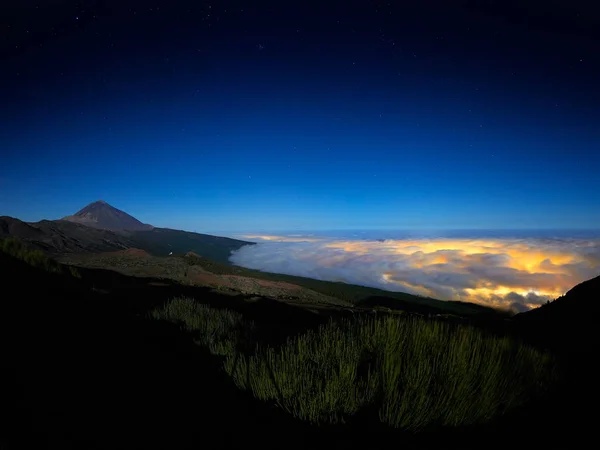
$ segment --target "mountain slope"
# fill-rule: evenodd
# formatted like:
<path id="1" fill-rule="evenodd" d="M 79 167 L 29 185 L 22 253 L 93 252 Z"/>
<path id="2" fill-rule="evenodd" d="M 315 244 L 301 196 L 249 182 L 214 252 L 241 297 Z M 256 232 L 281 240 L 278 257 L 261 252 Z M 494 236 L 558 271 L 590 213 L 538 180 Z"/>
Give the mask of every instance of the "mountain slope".
<path id="1" fill-rule="evenodd" d="M 39 229 L 18 219 L 6 216 L 0 216 L 0 236 L 15 236 L 24 239 L 41 239 L 44 237 L 44 233 Z"/>
<path id="2" fill-rule="evenodd" d="M 184 253 L 192 251 L 220 262 L 229 264 L 229 257 L 232 251 L 253 243 L 234 239 L 189 232 L 159 228 L 143 231 L 116 231 L 94 228 L 78 223 L 63 220 L 53 221 L 44 220 L 36 223 L 26 223 L 14 218 L 4 216 L 0 218 L 0 238 L 12 236 L 22 240 L 32 247 L 42 250 L 52 256 L 56 256 L 75 253 L 92 253 L 116 251 L 131 248 L 138 248 L 157 256 L 166 256 L 170 253 Z"/>
<path id="3" fill-rule="evenodd" d="M 153 228 L 151 225 L 145 224 L 128 214 L 116 208 L 101 200 L 99 200 L 88 205 L 73 215 L 65 217 L 61 220 L 77 223 L 91 227 L 110 230 L 129 230 L 133 231 L 150 230 Z"/>
<path id="4" fill-rule="evenodd" d="M 250 245 L 255 243 L 223 237 L 190 232 L 165 228 L 155 228 L 149 231 L 138 231 L 130 233 L 132 238 L 136 243 L 135 247 L 145 250 L 153 255 L 160 256 L 168 256 L 171 252 L 174 254 L 184 254 L 190 251 L 197 253 L 207 258 L 224 263 L 230 264 L 229 259 L 231 252 L 240 248 L 245 245 Z"/>
<path id="5" fill-rule="evenodd" d="M 520 314 L 514 317 L 526 320 L 535 320 L 560 321 L 580 319 L 584 316 L 597 315 L 600 311 L 600 276 L 583 282 L 570 289 L 565 295 L 546 305 Z"/>
<path id="6" fill-rule="evenodd" d="M 51 255 L 58 255 L 67 253 L 88 252 L 100 252 L 120 250 L 134 246 L 133 242 L 127 234 L 119 233 L 113 231 L 93 228 L 81 224 L 64 221 L 54 221 L 44 220 L 34 223 L 26 223 L 14 218 L 4 216 L 0 218 L 0 237 L 6 237 L 11 236 L 22 240 L 30 245 Z"/>
<path id="7" fill-rule="evenodd" d="M 530 339 L 551 347 L 571 352 L 576 351 L 586 351 L 593 347 L 600 346 L 600 338 L 596 330 L 600 308 L 600 276 L 594 278 L 581 283 L 570 290 L 563 296 L 548 304 L 533 310 L 519 314 L 514 317 L 515 322 L 522 332 Z"/>

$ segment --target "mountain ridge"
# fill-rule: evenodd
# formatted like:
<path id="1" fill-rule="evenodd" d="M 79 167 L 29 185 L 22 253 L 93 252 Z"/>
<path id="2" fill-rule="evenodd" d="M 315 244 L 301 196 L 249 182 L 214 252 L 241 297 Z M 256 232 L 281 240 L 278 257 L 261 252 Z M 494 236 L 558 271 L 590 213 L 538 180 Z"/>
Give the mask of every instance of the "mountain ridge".
<path id="1" fill-rule="evenodd" d="M 27 223 L 15 218 L 7 216 L 0 216 L 0 238 L 7 237 L 14 237 L 20 239 L 31 247 L 46 252 L 49 256 L 56 257 L 62 255 L 78 253 L 98 253 L 125 250 L 129 248 L 138 248 L 156 256 L 166 256 L 170 253 L 184 253 L 190 251 L 194 252 L 226 264 L 230 264 L 229 259 L 231 252 L 247 245 L 254 245 L 252 242 L 211 235 L 155 227 L 147 230 L 110 230 L 87 226 L 81 223 L 62 220 L 42 220 L 38 222 Z"/>
<path id="2" fill-rule="evenodd" d="M 574 286 L 564 295 L 547 304 L 515 316 L 514 320 L 521 333 L 534 343 L 542 343 L 553 349 L 558 349 L 565 353 L 579 352 L 584 353 L 600 347 L 600 338 L 597 332 L 597 318 L 600 313 L 600 275 Z"/>

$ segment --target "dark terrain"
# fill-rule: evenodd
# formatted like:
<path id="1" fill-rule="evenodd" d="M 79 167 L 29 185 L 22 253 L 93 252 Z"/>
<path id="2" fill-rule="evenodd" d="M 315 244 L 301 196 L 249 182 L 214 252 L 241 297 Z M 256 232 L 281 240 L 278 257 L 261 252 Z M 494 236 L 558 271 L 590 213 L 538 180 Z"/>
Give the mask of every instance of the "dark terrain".
<path id="1" fill-rule="evenodd" d="M 147 228 L 146 226 L 131 230 L 126 228 L 133 221 L 140 222 L 105 203 L 96 202 L 88 206 L 85 215 L 87 221 L 84 224 L 67 220 L 44 220 L 33 223 L 27 223 L 11 217 L 0 216 L 0 238 L 11 236 L 22 240 L 31 246 L 53 256 L 77 253 L 88 253 L 105 252 L 136 248 L 142 249 L 154 255 L 166 256 L 172 253 L 182 253 L 193 251 L 216 261 L 227 262 L 231 251 L 252 243 L 228 238 L 156 227 Z M 108 215 L 111 219 L 106 226 L 111 228 L 101 228 L 106 221 L 101 219 Z M 115 211 L 126 215 L 128 217 L 119 216 Z M 92 228 L 89 224 L 90 220 L 95 224 Z"/>
<path id="2" fill-rule="evenodd" d="M 393 431 L 398 445 L 478 442 L 547 443 L 567 439 L 571 445 L 588 437 L 596 417 L 590 412 L 598 402 L 596 358 L 600 341 L 596 325 L 600 287 L 600 276 L 576 286 L 564 296 L 540 308 L 511 318 L 476 305 L 447 302 L 353 286 L 248 270 L 226 264 L 225 255 L 246 242 L 165 229 L 132 232 L 103 230 L 65 221 L 44 221 L 33 224 L 0 217 L 0 237 L 20 238 L 6 247 L 19 257 L 0 251 L 0 271 L 4 295 L 0 326 L 4 348 L 2 362 L 5 385 L 1 407 L 5 420 L 0 437 L 1 449 L 26 448 L 128 449 L 220 447 L 261 444 L 300 448 L 312 445 L 313 431 L 336 431 L 337 445 L 377 448 L 389 447 L 388 438 L 363 440 L 357 436 L 369 431 Z M 149 314 L 175 298 L 188 297 L 213 309 L 235 311 L 256 324 L 257 334 L 237 351 L 250 352 L 254 344 L 279 346 L 289 339 L 332 321 L 401 315 L 421 320 L 468 323 L 490 334 L 507 335 L 553 353 L 560 378 L 544 395 L 488 423 L 456 428 L 433 425 L 418 433 L 388 428 L 377 419 L 377 410 L 366 408 L 343 424 L 309 424 L 237 387 L 224 371 L 222 361 L 196 343 L 199 333 L 168 321 L 149 320 Z M 164 247 L 178 247 L 180 254 L 165 256 Z M 75 267 L 55 263 L 45 255 L 53 256 Z M 219 263 L 205 256 L 211 253 L 222 257 Z"/>
<path id="3" fill-rule="evenodd" d="M 49 273 L 0 252 L 0 265 L 6 291 L 0 327 L 5 345 L 3 360 L 6 387 L 2 408 L 6 419 L 3 437 L 6 448 L 195 448 L 210 439 L 217 439 L 216 448 L 235 442 L 268 443 L 283 430 L 295 436 L 285 447 L 301 448 L 311 435 L 304 432 L 315 429 L 240 391 L 222 373 L 217 360 L 192 342 L 192 337 L 175 325 L 146 319 L 147 312 L 175 296 L 192 296 L 202 302 L 241 311 L 271 330 L 269 339 L 283 339 L 294 332 L 316 326 L 327 318 L 266 298 L 234 297 L 206 288 L 186 286 L 162 279 L 129 277 L 108 270 L 79 268 L 79 277 Z M 444 439 L 446 443 L 491 433 L 499 439 L 517 428 L 520 439 L 533 438 L 539 433 L 538 441 L 568 436 L 575 440 L 585 438 L 585 424 L 592 421 L 586 406 L 597 399 L 591 370 L 596 362 L 581 358 L 577 372 L 570 371 L 552 396 L 520 411 L 494 425 L 458 430 L 439 430 L 432 434 L 397 434 L 403 443 Z M 320 427 L 319 430 L 372 431 L 382 428 L 366 418 L 357 417 L 351 426 Z M 590 301 L 598 292 L 594 283 L 573 291 L 583 295 L 577 301 Z M 598 340 L 582 343 L 578 350 L 591 352 Z M 568 349 L 560 348 L 558 353 L 568 361 L 572 359 Z M 559 304 L 568 311 L 571 299 L 568 294 Z M 351 434 L 346 434 L 347 444 L 362 445 Z M 542 330 L 546 325 L 539 321 L 532 330 Z M 371 447 L 379 447 L 377 440 L 371 440 Z"/>
<path id="4" fill-rule="evenodd" d="M 536 331 L 529 338 L 549 347 L 560 349 L 564 352 L 588 351 L 600 342 L 596 323 L 600 313 L 600 275 L 574 287 L 565 294 L 552 302 L 541 307 L 515 316 L 515 321 L 522 329 L 525 334 L 529 328 Z"/>
<path id="5" fill-rule="evenodd" d="M 174 325 L 148 321 L 144 317 L 145 311 L 172 296 L 188 292 L 185 287 L 162 283 L 153 286 L 151 279 L 130 278 L 106 271 L 93 271 L 93 287 L 89 285 L 85 270 L 82 281 L 47 273 L 1 254 L 0 263 L 5 280 L 11 280 L 11 289 L 18 298 L 6 298 L 1 327 L 6 350 L 3 359 L 5 382 L 10 388 L 4 392 L 3 416 L 9 420 L 2 437 L 15 448 L 182 448 L 187 443 L 199 445 L 207 435 L 221 433 L 219 440 L 224 444 L 233 436 L 227 429 L 245 423 L 248 431 L 259 432 L 287 420 L 245 396 L 220 376 L 217 362 L 209 358 Z M 218 296 L 197 288 L 193 294 L 209 301 L 218 301 Z"/>

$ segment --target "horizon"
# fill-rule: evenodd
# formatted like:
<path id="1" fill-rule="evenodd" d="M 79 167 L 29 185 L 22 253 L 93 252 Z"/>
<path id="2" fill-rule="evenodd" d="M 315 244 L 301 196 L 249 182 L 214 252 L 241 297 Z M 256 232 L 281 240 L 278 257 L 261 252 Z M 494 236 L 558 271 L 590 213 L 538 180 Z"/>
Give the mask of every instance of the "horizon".
<path id="1" fill-rule="evenodd" d="M 600 230 L 466 229 L 394 229 L 297 230 L 260 232 L 205 233 L 247 241 L 256 245 L 245 245 L 229 254 L 229 262 L 240 266 L 263 271 L 366 286 L 444 300 L 469 302 L 517 313 L 529 310 L 560 297 L 574 286 L 597 275 L 600 270 Z M 101 208 L 115 208 L 105 201 L 99 200 L 85 206 L 100 204 Z"/>
<path id="2" fill-rule="evenodd" d="M 413 227 L 389 227 L 383 226 L 361 227 L 296 229 L 266 228 L 255 229 L 241 228 L 235 229 L 229 228 L 201 230 L 197 228 L 178 228 L 177 226 L 167 225 L 158 226 L 153 223 L 148 224 L 158 228 L 167 228 L 203 234 L 210 234 L 217 235 L 222 232 L 226 236 L 230 236 L 253 234 L 262 235 L 273 233 L 280 235 L 285 235 L 291 233 L 298 233 L 302 234 L 318 232 L 322 234 L 360 232 L 376 232 L 383 233 L 408 232 L 417 234 L 434 233 L 440 234 L 449 233 L 453 234 L 474 232 L 483 233 L 504 233 L 508 236 L 527 234 L 533 236 L 540 232 L 557 232 L 563 236 L 568 236 L 570 232 L 583 233 L 588 232 L 593 235 L 600 231 L 600 227 L 596 228 L 576 227 L 567 228 L 547 227 L 530 227 L 516 228 L 504 227 L 488 228 L 464 227 L 448 228 L 431 226 Z M 77 212 L 82 209 L 95 203 L 104 204 L 124 212 L 138 220 L 138 217 L 107 201 L 101 199 L 89 202 L 76 210 L 58 216 L 44 217 L 35 216 L 28 219 L 23 217 L 11 216 L 7 214 L 3 214 L 29 223 L 33 223 L 45 220 L 60 220 Z"/>
<path id="3" fill-rule="evenodd" d="M 7 63 L 0 69 L 7 82 L 0 87 L 4 103 L 0 142 L 5 156 L 0 171 L 0 213 L 31 221 L 72 214 L 93 199 L 101 198 L 147 223 L 185 230 L 387 228 L 557 229 L 598 228 L 600 216 L 596 193 L 600 191 L 599 90 L 600 66 L 590 19 L 585 14 L 569 15 L 555 4 L 539 4 L 535 12 L 512 5 L 452 5 L 433 0 L 428 5 L 366 5 L 333 1 L 316 9 L 272 2 L 248 5 L 228 0 L 215 5 L 157 0 L 152 6 L 129 0 L 111 6 L 71 2 L 7 9 L 8 37 L 0 44 Z"/>
<path id="4" fill-rule="evenodd" d="M 250 234 L 263 235 L 273 234 L 280 235 L 290 235 L 290 233 L 299 233 L 298 236 L 304 236 L 310 233 L 319 233 L 323 236 L 331 235 L 337 233 L 358 233 L 379 232 L 380 234 L 401 232 L 424 235 L 428 234 L 441 235 L 448 232 L 452 235 L 473 233 L 503 233 L 510 237 L 526 235 L 530 237 L 534 237 L 541 233 L 555 232 L 564 237 L 570 236 L 570 232 L 581 233 L 589 232 L 592 237 L 600 232 L 600 227 L 596 228 L 574 227 L 568 228 L 546 227 L 533 227 L 514 228 L 506 227 L 486 228 L 464 227 L 448 228 L 431 226 L 415 227 L 388 227 L 384 226 L 362 227 L 298 229 L 264 228 L 255 229 L 241 228 L 236 229 L 228 228 L 207 230 L 195 228 L 180 228 L 176 226 L 166 225 L 159 226 L 149 222 L 140 221 L 158 228 L 166 228 L 202 234 L 223 235 L 229 237 L 246 235 Z M 87 203 L 75 211 L 52 217 L 43 217 L 35 216 L 29 219 L 3 214 L 29 223 L 34 223 L 44 220 L 61 220 L 65 217 L 75 214 L 82 209 L 95 203 L 104 204 L 121 211 L 138 220 L 138 217 L 104 200 L 100 199 Z"/>
<path id="5" fill-rule="evenodd" d="M 332 234 L 330 233 L 375 232 L 383 233 L 408 232 L 419 234 L 430 233 L 442 234 L 447 232 L 454 233 L 467 232 L 490 233 L 502 232 L 508 235 L 514 233 L 518 234 L 527 233 L 533 236 L 539 232 L 556 232 L 567 237 L 571 232 L 582 233 L 588 232 L 592 234 L 600 233 L 600 228 L 572 227 L 565 228 L 555 227 L 534 227 L 512 228 L 508 227 L 484 228 L 471 228 L 465 227 L 449 228 L 429 226 L 417 227 L 395 227 L 377 226 L 369 227 L 294 229 L 290 228 L 260 228 L 254 229 L 240 228 L 203 229 L 195 227 L 182 228 L 175 225 L 164 224 L 160 226 L 140 220 L 157 228 L 165 228 L 201 234 L 229 237 L 240 236 L 252 234 L 260 235 L 274 234 L 279 235 L 289 235 L 293 233 L 304 236 L 310 233 Z M 45 220 L 56 221 L 73 214 L 78 211 L 74 211 L 69 213 L 45 217 L 37 215 L 27 215 L 23 217 L 7 214 L 2 215 L 20 220 L 27 223 L 35 223 Z M 133 217 L 139 220 L 137 216 L 129 214 Z M 114 207 L 120 210 L 129 213 L 120 208 Z M 105 203 L 113 206 L 109 201 Z"/>
<path id="6" fill-rule="evenodd" d="M 233 227 L 229 225 L 230 221 L 225 222 L 225 225 L 219 228 L 215 228 L 212 221 L 208 224 L 201 219 L 198 224 L 181 221 L 164 220 L 164 217 L 171 217 L 176 210 L 170 212 L 166 207 L 162 212 L 160 218 L 148 213 L 138 207 L 136 213 L 131 213 L 129 209 L 117 206 L 112 201 L 98 200 L 81 204 L 73 209 L 63 205 L 68 201 L 68 205 L 75 204 L 71 199 L 61 203 L 60 213 L 51 211 L 47 202 L 42 205 L 36 205 L 35 210 L 30 206 L 24 209 L 21 205 L 13 205 L 13 209 L 3 209 L 0 214 L 16 218 L 25 222 L 33 223 L 45 220 L 59 220 L 67 216 L 74 214 L 85 206 L 97 202 L 103 202 L 132 216 L 144 223 L 160 228 L 168 228 L 207 234 L 223 233 L 232 234 L 256 233 L 261 234 L 267 233 L 310 232 L 314 231 L 323 232 L 367 230 L 378 231 L 420 231 L 424 232 L 465 231 L 556 231 L 564 232 L 573 231 L 595 231 L 600 230 L 600 226 L 593 227 L 586 224 L 564 225 L 532 224 L 516 227 L 508 225 L 491 227 L 487 226 L 442 226 L 429 224 L 423 225 L 402 225 L 396 226 L 384 225 L 318 226 L 308 228 L 304 226 L 294 227 L 287 226 L 273 227 L 258 226 L 254 227 Z M 150 220 L 142 219 L 142 217 L 150 217 Z M 39 213 L 45 209 L 48 213 Z M 0 208 L 2 205 L 2 199 L 0 199 Z M 152 220 L 153 216 L 159 220 Z"/>

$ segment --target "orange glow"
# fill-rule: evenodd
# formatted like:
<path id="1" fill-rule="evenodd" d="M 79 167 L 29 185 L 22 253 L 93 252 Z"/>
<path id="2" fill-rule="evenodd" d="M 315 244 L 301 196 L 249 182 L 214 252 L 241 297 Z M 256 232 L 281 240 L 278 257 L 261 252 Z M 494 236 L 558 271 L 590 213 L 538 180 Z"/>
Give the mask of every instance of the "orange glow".
<path id="1" fill-rule="evenodd" d="M 382 287 L 445 300 L 460 300 L 500 307 L 505 307 L 515 302 L 524 307 L 533 307 L 562 295 L 573 286 L 600 272 L 600 259 L 596 253 L 584 252 L 578 253 L 581 247 L 600 246 L 600 242 L 594 241 L 581 242 L 577 245 L 563 242 L 546 240 L 490 239 L 450 239 L 363 241 L 327 241 L 315 238 L 302 238 L 271 236 L 259 236 L 265 240 L 292 242 L 302 241 L 318 243 L 306 258 L 310 258 L 324 270 L 335 271 L 337 267 L 354 268 L 360 275 L 357 279 L 375 280 L 370 284 L 381 283 Z"/>
<path id="2" fill-rule="evenodd" d="M 308 238 L 301 237 L 289 236 L 265 235 L 243 235 L 242 238 L 251 239 L 257 239 L 266 241 L 281 242 L 320 242 L 324 239 L 306 237 Z"/>

